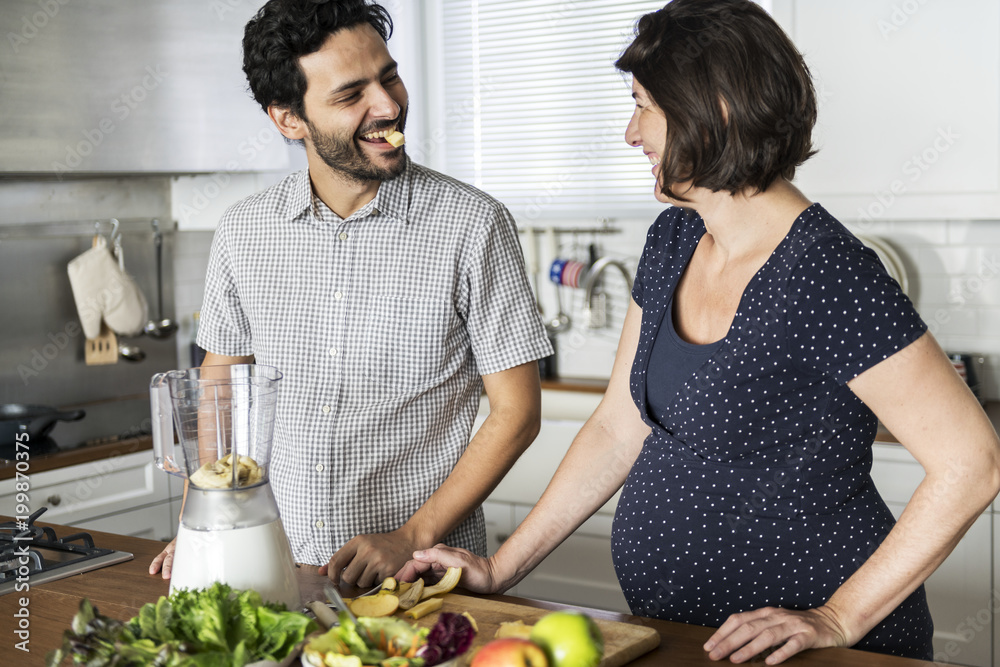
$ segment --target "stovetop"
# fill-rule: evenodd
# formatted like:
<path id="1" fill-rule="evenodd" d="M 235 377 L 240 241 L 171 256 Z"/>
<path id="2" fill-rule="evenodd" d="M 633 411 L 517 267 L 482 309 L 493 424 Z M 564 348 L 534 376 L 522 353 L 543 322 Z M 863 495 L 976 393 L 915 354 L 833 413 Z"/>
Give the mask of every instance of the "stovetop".
<path id="1" fill-rule="evenodd" d="M 0 523 L 0 596 L 15 591 L 24 592 L 33 586 L 132 559 L 134 554 L 96 547 L 90 533 L 82 532 L 58 537 L 52 528 L 33 525 L 35 520 L 48 509 L 43 507 L 30 515 L 26 521 Z"/>

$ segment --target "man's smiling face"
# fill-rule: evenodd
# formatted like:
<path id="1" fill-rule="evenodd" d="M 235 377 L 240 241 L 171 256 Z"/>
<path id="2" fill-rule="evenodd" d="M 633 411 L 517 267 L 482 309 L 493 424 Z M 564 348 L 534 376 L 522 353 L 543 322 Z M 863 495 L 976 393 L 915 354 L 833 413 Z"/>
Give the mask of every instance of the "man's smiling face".
<path id="1" fill-rule="evenodd" d="M 398 74 L 396 62 L 392 59 L 384 42 L 375 30 L 366 23 L 330 35 L 320 49 L 299 59 L 299 63 L 308 83 L 304 99 L 307 149 L 312 151 L 336 172 L 354 181 L 362 182 L 391 180 L 405 169 L 404 147 L 394 147 L 383 138 L 395 130 L 403 132 L 408 99 L 406 90 Z"/>

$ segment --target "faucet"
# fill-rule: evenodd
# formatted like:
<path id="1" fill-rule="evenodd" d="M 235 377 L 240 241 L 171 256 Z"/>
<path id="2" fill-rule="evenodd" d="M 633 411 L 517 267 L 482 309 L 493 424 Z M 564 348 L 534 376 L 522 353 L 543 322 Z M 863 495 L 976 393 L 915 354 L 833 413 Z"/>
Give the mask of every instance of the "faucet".
<path id="1" fill-rule="evenodd" d="M 608 257 L 601 257 L 591 266 L 585 277 L 583 287 L 585 291 L 585 315 L 589 328 L 600 328 L 606 325 L 606 312 L 603 293 L 594 294 L 601 275 L 607 268 L 615 268 L 622 274 L 628 287 L 628 295 L 630 296 L 633 284 L 629 271 L 621 261 L 612 259 Z M 595 298 L 598 296 L 602 297 L 595 305 Z"/>

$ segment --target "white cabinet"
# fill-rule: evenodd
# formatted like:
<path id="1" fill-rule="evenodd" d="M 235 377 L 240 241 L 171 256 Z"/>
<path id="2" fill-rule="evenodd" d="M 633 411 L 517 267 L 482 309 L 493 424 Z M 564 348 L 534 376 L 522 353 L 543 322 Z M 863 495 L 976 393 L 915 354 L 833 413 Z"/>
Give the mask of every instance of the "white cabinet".
<path id="1" fill-rule="evenodd" d="M 539 435 L 483 505 L 487 526 L 489 552 L 494 553 L 501 543 L 528 514 L 543 492 L 574 438 L 602 398 L 601 394 L 545 390 L 542 397 L 542 423 Z M 592 517 L 585 522 L 510 592 L 515 594 L 537 599 L 592 607 L 627 613 L 628 609 L 611 562 L 611 525 L 618 497 L 617 493 Z M 488 404 L 484 399 L 475 428 L 479 428 L 488 413 Z"/>
<path id="2" fill-rule="evenodd" d="M 840 0 L 831 3 L 812 0 L 774 0 L 774 14 L 803 53 L 813 75 L 820 104 L 819 121 L 813 137 L 820 152 L 799 169 L 796 181 L 803 191 L 843 219 L 877 220 L 884 219 L 999 218 L 1000 214 L 1000 6 L 995 0 L 961 0 L 944 4 L 919 0 Z"/>
<path id="3" fill-rule="evenodd" d="M 33 511 L 45 506 L 49 509 L 38 520 L 87 529 L 159 539 L 170 539 L 175 533 L 176 514 L 171 510 L 171 498 L 177 495 L 177 485 L 172 485 L 168 475 L 154 467 L 151 451 L 142 451 L 49 471 L 27 474 L 30 486 L 28 507 Z M 0 481 L 0 513 L 14 514 L 17 479 Z"/>
<path id="4" fill-rule="evenodd" d="M 934 639 L 935 661 L 983 667 L 992 666 L 993 615 L 992 611 L 993 515 L 987 511 L 976 521 L 952 553 L 924 584 L 935 628 Z M 901 445 L 876 443 L 872 479 L 894 515 L 898 518 L 912 494 L 924 476 L 924 470 Z"/>
<path id="5" fill-rule="evenodd" d="M 611 555 L 611 529 L 613 517 L 598 513 L 586 521 L 527 576 L 518 585 L 521 594 L 528 597 L 625 613 L 630 613 L 613 567 Z M 532 506 L 514 505 L 515 525 L 519 525 L 531 510 Z"/>

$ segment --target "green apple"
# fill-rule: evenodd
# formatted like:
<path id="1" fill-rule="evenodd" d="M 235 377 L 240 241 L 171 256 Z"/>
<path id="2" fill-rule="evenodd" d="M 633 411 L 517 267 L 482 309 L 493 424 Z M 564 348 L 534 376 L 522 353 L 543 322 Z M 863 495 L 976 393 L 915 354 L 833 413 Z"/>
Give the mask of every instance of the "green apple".
<path id="1" fill-rule="evenodd" d="M 599 628 L 591 618 L 583 613 L 567 611 L 561 611 L 548 614 L 535 623 L 530 634 L 530 640 L 541 646 L 548 656 L 550 667 L 596 667 L 602 659 L 604 648 L 604 640 Z"/>
<path id="2" fill-rule="evenodd" d="M 495 639 L 487 643 L 475 652 L 469 667 L 549 667 L 546 655 L 542 648 L 528 639 L 509 637 L 507 638 Z"/>

